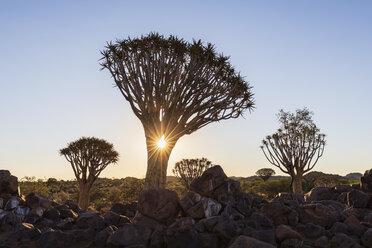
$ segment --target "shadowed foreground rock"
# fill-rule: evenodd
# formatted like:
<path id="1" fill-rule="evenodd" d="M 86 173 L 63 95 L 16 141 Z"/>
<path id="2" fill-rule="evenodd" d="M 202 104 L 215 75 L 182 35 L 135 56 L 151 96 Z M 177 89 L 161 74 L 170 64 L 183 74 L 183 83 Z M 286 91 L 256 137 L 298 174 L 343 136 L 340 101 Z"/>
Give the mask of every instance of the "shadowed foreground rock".
<path id="1" fill-rule="evenodd" d="M 203 175 L 192 183 L 192 191 L 188 192 L 180 200 L 175 192 L 168 190 L 147 190 L 142 192 L 137 203 L 125 204 L 115 203 L 109 212 L 81 211 L 74 202 L 68 201 L 61 205 L 50 201 L 45 197 L 31 194 L 25 197 L 18 195 L 18 190 L 14 190 L 18 184 L 8 172 L 0 172 L 4 181 L 0 198 L 0 244 L 6 247 L 149 247 L 157 248 L 168 247 L 184 248 L 191 247 L 269 248 L 274 247 L 288 248 L 293 247 L 316 247 L 320 248 L 349 247 L 372 247 L 372 192 L 370 186 L 372 175 L 368 170 L 364 175 L 360 186 L 355 185 L 351 186 L 321 187 L 315 188 L 305 195 L 297 195 L 289 193 L 282 193 L 269 202 L 259 196 L 243 193 L 238 183 L 228 178 L 219 165 L 206 170 Z"/>

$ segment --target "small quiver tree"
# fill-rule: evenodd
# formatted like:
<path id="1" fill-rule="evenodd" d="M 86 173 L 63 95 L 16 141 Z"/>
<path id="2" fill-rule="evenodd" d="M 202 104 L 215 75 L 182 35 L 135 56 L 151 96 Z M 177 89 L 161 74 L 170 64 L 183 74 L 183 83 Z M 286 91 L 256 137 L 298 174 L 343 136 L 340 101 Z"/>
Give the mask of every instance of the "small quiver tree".
<path id="1" fill-rule="evenodd" d="M 119 156 L 118 152 L 114 150 L 113 144 L 109 143 L 105 140 L 92 137 L 82 137 L 76 141 L 69 143 L 67 147 L 60 150 L 60 154 L 64 156 L 71 165 L 78 183 L 79 189 L 79 198 L 78 203 L 79 207 L 86 210 L 89 205 L 90 191 L 94 183 L 102 171 L 111 163 L 117 163 Z"/>
<path id="2" fill-rule="evenodd" d="M 102 68 L 109 71 L 121 93 L 129 103 L 134 113 L 143 125 L 146 140 L 148 159 L 144 189 L 155 188 L 165 188 L 168 162 L 171 152 L 179 138 L 192 133 L 210 123 L 242 116 L 245 110 L 251 110 L 254 104 L 251 87 L 229 62 L 229 58 L 217 53 L 213 45 L 209 43 L 205 45 L 199 40 L 191 43 L 173 36 L 167 38 L 154 32 L 140 38 L 120 40 L 113 43 L 109 43 L 102 52 Z"/>
<path id="3" fill-rule="evenodd" d="M 326 143 L 325 138 L 325 134 L 321 134 L 319 128 L 313 123 L 312 114 L 307 108 L 296 110 L 295 114 L 281 110 L 278 115 L 278 119 L 281 125 L 277 132 L 268 136 L 262 141 L 263 145 L 260 147 L 268 161 L 273 165 L 277 167 L 283 172 L 291 176 L 291 188 L 294 193 L 300 194 L 303 192 L 302 187 L 302 179 L 303 175 L 313 169 L 318 160 L 323 154 L 324 148 Z"/>
<path id="4" fill-rule="evenodd" d="M 202 159 L 184 159 L 176 163 L 174 169 L 172 170 L 173 174 L 177 177 L 186 188 L 188 190 L 190 190 L 190 185 L 193 180 L 202 175 L 202 173 L 212 165 L 211 161 L 205 158 L 200 158 Z"/>
<path id="5" fill-rule="evenodd" d="M 273 169 L 269 168 L 261 168 L 263 169 L 259 169 L 256 173 L 256 175 L 262 179 L 263 181 L 267 181 L 271 176 L 275 175 L 275 171 Z"/>

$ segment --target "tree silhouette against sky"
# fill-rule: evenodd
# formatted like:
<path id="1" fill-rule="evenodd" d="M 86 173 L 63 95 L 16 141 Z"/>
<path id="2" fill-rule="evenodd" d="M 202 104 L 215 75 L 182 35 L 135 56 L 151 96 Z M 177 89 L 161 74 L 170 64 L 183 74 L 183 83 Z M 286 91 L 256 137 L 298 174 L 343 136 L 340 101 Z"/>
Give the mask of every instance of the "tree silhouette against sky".
<path id="1" fill-rule="evenodd" d="M 318 160 L 323 154 L 326 141 L 325 140 L 325 134 L 320 133 L 319 129 L 314 123 L 312 119 L 312 112 L 305 108 L 303 109 L 298 109 L 295 114 L 281 110 L 278 115 L 278 118 L 281 125 L 277 132 L 268 136 L 262 141 L 263 145 L 260 147 L 268 161 L 272 164 L 277 167 L 283 172 L 289 174 L 291 177 L 291 188 L 294 193 L 300 194 L 303 192 L 302 187 L 302 179 L 303 175 L 313 169 Z"/>
<path id="2" fill-rule="evenodd" d="M 130 38 L 108 43 L 105 49 L 101 52 L 103 56 L 101 64 L 104 69 L 108 69 L 121 93 L 129 103 L 134 113 L 142 123 L 145 133 L 148 157 L 148 163 L 145 184 L 145 189 L 152 188 L 165 188 L 168 162 L 171 152 L 179 138 L 195 131 L 213 122 L 233 118 L 237 118 L 242 115 L 245 110 L 251 110 L 254 104 L 251 87 L 235 69 L 230 65 L 228 57 L 216 53 L 214 46 L 210 43 L 204 44 L 199 40 L 190 43 L 174 36 L 165 37 L 156 33 L 150 33 L 149 35 L 134 39 Z"/>
<path id="3" fill-rule="evenodd" d="M 117 163 L 119 156 L 118 152 L 114 150 L 113 145 L 102 139 L 91 137 L 83 137 L 73 142 L 69 143 L 67 147 L 60 150 L 60 155 L 63 155 L 71 165 L 79 186 L 79 196 L 78 203 L 79 207 L 86 210 L 89 205 L 90 192 L 94 182 L 95 182 L 102 171 L 111 163 Z"/>

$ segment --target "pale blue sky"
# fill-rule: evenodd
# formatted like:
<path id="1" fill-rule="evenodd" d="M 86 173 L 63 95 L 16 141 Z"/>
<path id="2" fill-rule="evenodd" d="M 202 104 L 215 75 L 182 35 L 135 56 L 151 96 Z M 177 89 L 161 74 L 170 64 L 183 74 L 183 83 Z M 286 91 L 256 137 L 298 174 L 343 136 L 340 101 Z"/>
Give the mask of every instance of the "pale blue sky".
<path id="1" fill-rule="evenodd" d="M 350 172 L 363 172 L 372 167 L 371 153 L 372 149 L 372 31 L 372 1 L 300 1 L 256 1 L 0 1 L 0 168 L 8 169 L 18 177 L 28 176 L 66 178 L 73 178 L 72 170 L 58 151 L 68 143 L 82 136 L 95 136 L 112 142 L 121 156 L 119 164 L 108 167 L 102 176 L 119 178 L 129 176 L 144 177 L 146 169 L 146 157 L 145 140 L 141 125 L 132 112 L 128 104 L 113 85 L 113 81 L 107 71 L 100 71 L 98 60 L 107 41 L 144 34 L 155 31 L 165 35 L 173 34 L 190 41 L 194 38 L 215 44 L 218 51 L 231 56 L 231 63 L 253 84 L 257 108 L 243 118 L 212 124 L 180 140 L 173 151 L 169 164 L 169 175 L 174 163 L 184 158 L 206 157 L 214 163 L 222 165 L 229 176 L 250 176 L 261 167 L 271 167 L 259 148 L 262 138 L 279 128 L 275 115 L 281 108 L 292 111 L 298 108 L 307 107 L 314 112 L 314 120 L 323 133 L 327 134 L 327 144 L 324 155 L 320 160 L 314 170 L 345 175 Z"/>

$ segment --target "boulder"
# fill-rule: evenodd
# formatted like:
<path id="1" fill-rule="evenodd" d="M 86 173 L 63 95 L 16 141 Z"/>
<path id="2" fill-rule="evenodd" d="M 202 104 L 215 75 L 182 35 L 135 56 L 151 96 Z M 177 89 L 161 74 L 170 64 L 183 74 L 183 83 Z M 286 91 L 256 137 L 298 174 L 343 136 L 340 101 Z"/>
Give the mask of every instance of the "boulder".
<path id="1" fill-rule="evenodd" d="M 239 235 L 229 247 L 230 248 L 274 248 L 277 246 L 272 245 L 262 241 L 249 237 L 241 235 L 240 237 Z"/>
<path id="2" fill-rule="evenodd" d="M 347 235 L 349 235 L 349 233 L 348 226 L 344 223 L 339 222 L 335 222 L 331 228 L 329 230 L 332 235 L 335 235 L 337 233 L 343 233 Z"/>
<path id="3" fill-rule="evenodd" d="M 267 230 L 255 230 L 251 231 L 249 235 L 246 236 L 248 236 L 261 241 L 272 244 L 272 245 L 276 245 L 275 229 L 269 229 Z"/>
<path id="4" fill-rule="evenodd" d="M 309 224 L 306 224 L 304 232 L 305 237 L 311 239 L 315 239 L 320 237 L 324 235 L 325 235 L 325 231 L 324 227 L 319 226 L 312 223 L 307 223 Z"/>
<path id="5" fill-rule="evenodd" d="M 126 216 L 120 215 L 116 213 L 111 211 L 107 211 L 104 215 L 104 220 L 107 226 L 113 225 L 117 227 L 118 227 L 124 224 L 129 223 L 130 223 L 130 220 Z"/>
<path id="6" fill-rule="evenodd" d="M 242 190 L 238 181 L 230 179 L 226 179 L 223 183 L 214 190 L 211 197 L 220 203 L 224 206 L 228 204 L 230 204 L 235 205 L 236 201 L 236 200 L 240 195 L 242 192 Z"/>
<path id="7" fill-rule="evenodd" d="M 12 233 L 8 238 L 8 241 L 15 244 L 18 242 L 25 242 L 29 243 L 31 240 L 35 240 L 39 238 L 41 234 L 40 230 L 36 228 L 31 224 L 27 223 L 22 223 L 19 227 L 17 231 Z"/>
<path id="8" fill-rule="evenodd" d="M 314 188 L 304 196 L 306 202 L 312 202 L 324 200 L 336 200 L 338 196 L 337 192 L 332 188 L 326 187 L 316 187 Z"/>
<path id="9" fill-rule="evenodd" d="M 235 200 L 235 208 L 242 214 L 246 217 L 250 216 L 251 215 L 253 211 L 252 207 L 253 199 L 254 197 L 250 194 L 242 193 L 236 197 Z"/>
<path id="10" fill-rule="evenodd" d="M 76 221 L 77 226 L 80 228 L 87 229 L 89 228 L 97 231 L 101 230 L 105 227 L 105 223 L 104 219 L 100 216 L 98 212 L 94 211 L 89 211 L 79 215 Z"/>
<path id="11" fill-rule="evenodd" d="M 36 195 L 35 193 L 31 193 L 26 196 L 26 202 L 27 206 L 33 209 L 39 207 L 43 207 L 41 208 L 47 209 L 51 208 L 51 204 L 47 197 L 40 195 Z"/>
<path id="12" fill-rule="evenodd" d="M 16 214 L 12 212 L 7 212 L 6 215 L 1 218 L 0 223 L 0 231 L 4 232 L 8 232 L 15 231 L 21 223 L 20 217 L 19 219 Z"/>
<path id="13" fill-rule="evenodd" d="M 108 226 L 102 230 L 96 235 L 94 239 L 94 243 L 95 247 L 105 247 L 106 242 L 109 237 L 117 230 L 117 227 L 113 226 Z"/>
<path id="14" fill-rule="evenodd" d="M 145 227 L 130 223 L 129 223 L 122 226 L 115 231 L 107 240 L 107 245 L 118 246 L 136 246 L 140 247 L 141 246 L 145 247 L 148 245 L 151 235 L 151 229 Z"/>
<path id="15" fill-rule="evenodd" d="M 55 224 L 55 226 L 57 229 L 64 230 L 69 230 L 73 229 L 73 228 L 75 225 L 75 220 L 73 218 L 69 217 L 69 218 L 62 219 Z"/>
<path id="16" fill-rule="evenodd" d="M 330 246 L 330 242 L 328 238 L 326 237 L 328 236 L 322 236 L 320 237 L 314 242 L 314 246 L 317 248 L 329 248 Z"/>
<path id="17" fill-rule="evenodd" d="M 210 198 L 204 197 L 202 197 L 200 201 L 186 211 L 187 214 L 193 218 L 198 219 L 204 218 L 204 217 L 208 218 L 209 217 L 218 215 L 222 207 L 219 203 Z"/>
<path id="18" fill-rule="evenodd" d="M 254 224 L 255 222 L 255 228 L 266 229 L 272 229 L 274 228 L 274 224 L 272 220 L 262 213 L 258 212 L 254 212 L 248 219 L 248 220 L 253 222 Z"/>
<path id="19" fill-rule="evenodd" d="M 267 216 L 273 220 L 275 225 L 277 226 L 283 224 L 287 225 L 288 224 L 294 225 L 298 223 L 298 218 L 297 213 L 290 208 L 278 201 L 273 201 L 275 202 L 268 203 L 263 205 L 261 209 L 261 213 L 262 212 Z M 294 223 L 289 223 L 288 218 L 290 214 L 294 215 L 294 219 L 290 221 Z"/>
<path id="20" fill-rule="evenodd" d="M 159 227 L 164 227 L 164 224 L 163 224 L 156 220 L 140 213 L 138 211 L 136 215 L 132 220 L 132 223 L 145 227 L 152 229 L 155 229 Z"/>
<path id="21" fill-rule="evenodd" d="M 301 240 L 303 239 L 302 235 L 297 232 L 290 227 L 290 226 L 285 225 L 281 225 L 277 227 L 275 232 L 276 234 L 276 238 L 279 243 L 280 243 L 284 240 L 289 239 L 296 239 Z"/>
<path id="22" fill-rule="evenodd" d="M 352 207 L 357 208 L 363 208 L 367 207 L 369 199 L 368 195 L 365 193 L 361 191 L 354 189 L 347 193 L 347 204 Z"/>
<path id="23" fill-rule="evenodd" d="M 4 210 L 8 210 L 6 211 L 12 210 L 18 207 L 21 199 L 17 196 L 12 196 L 7 202 L 5 205 Z"/>
<path id="24" fill-rule="evenodd" d="M 14 176 L 10 174 L 11 173 L 7 170 L 0 170 L 0 192 L 5 194 L 7 193 L 13 195 L 18 195 L 18 181 L 17 177 Z"/>
<path id="25" fill-rule="evenodd" d="M 60 214 L 60 218 L 76 218 L 78 217 L 77 213 L 70 209 L 66 208 L 61 208 L 63 209 L 59 209 Z"/>
<path id="26" fill-rule="evenodd" d="M 64 204 L 64 205 L 68 207 L 68 209 L 70 209 L 76 213 L 77 213 L 81 210 L 76 202 L 70 200 L 66 200 Z"/>
<path id="27" fill-rule="evenodd" d="M 363 234 L 367 229 L 368 228 L 360 224 L 360 222 L 356 216 L 352 215 L 348 217 L 347 217 L 345 221 L 344 222 L 348 229 L 348 233 L 349 233 L 360 238 Z"/>
<path id="28" fill-rule="evenodd" d="M 303 240 L 295 239 L 287 239 L 280 243 L 280 248 L 302 248 L 303 246 Z"/>
<path id="29" fill-rule="evenodd" d="M 372 193 L 372 169 L 365 171 L 364 175 L 361 178 L 361 189 L 366 192 L 371 193 Z"/>
<path id="30" fill-rule="evenodd" d="M 219 216 L 215 216 L 211 217 L 202 219 L 196 223 L 195 228 L 200 232 L 212 232 L 212 231 L 216 225 L 221 219 L 221 217 Z"/>
<path id="31" fill-rule="evenodd" d="M 217 224 L 214 226 L 213 231 L 215 233 L 218 235 L 220 242 L 221 240 L 221 245 L 225 245 L 225 246 L 229 243 L 232 238 L 236 236 L 237 232 L 237 227 L 234 221 L 230 219 L 224 218 L 220 218 Z"/>
<path id="32" fill-rule="evenodd" d="M 43 217 L 49 219 L 54 220 L 58 220 L 60 217 L 60 210 L 59 212 L 56 208 L 52 208 L 44 212 Z"/>
<path id="33" fill-rule="evenodd" d="M 372 247 L 372 228 L 369 228 L 363 235 L 361 239 L 361 243 L 366 247 Z"/>
<path id="34" fill-rule="evenodd" d="M 173 191 L 165 189 L 151 189 L 142 191 L 139 197 L 138 202 L 138 211 L 142 214 L 149 217 L 154 219 L 167 225 L 173 223 L 180 210 L 179 203 L 179 199 L 177 193 Z"/>
<path id="35" fill-rule="evenodd" d="M 199 233 L 199 239 L 203 248 L 214 247 L 219 247 L 219 243 L 218 236 L 214 233 L 204 232 L 206 233 Z"/>
<path id="36" fill-rule="evenodd" d="M 116 203 L 111 207 L 111 211 L 112 211 L 121 215 L 127 216 L 127 217 L 131 218 L 135 216 L 137 209 L 137 202 L 133 202 L 125 204 L 120 203 Z"/>
<path id="37" fill-rule="evenodd" d="M 182 232 L 178 232 L 174 235 L 170 236 L 167 236 L 167 243 L 168 247 L 187 248 L 201 248 L 202 244 L 199 237 L 199 233 L 195 230 L 191 229 Z"/>
<path id="38" fill-rule="evenodd" d="M 218 165 L 216 165 L 206 170 L 201 176 L 197 178 L 192 181 L 190 186 L 192 191 L 194 191 L 205 197 L 211 197 L 213 193 L 214 190 L 222 184 L 224 183 L 227 178 L 227 177 L 222 168 Z"/>
<path id="39" fill-rule="evenodd" d="M 361 247 L 358 243 L 358 242 L 353 239 L 345 234 L 343 233 L 338 233 L 332 237 L 330 244 L 331 244 L 331 248 L 338 248 L 340 247 L 345 248 L 357 248 Z"/>
<path id="40" fill-rule="evenodd" d="M 315 203 L 302 205 L 299 211 L 299 215 L 301 223 L 305 224 L 309 223 L 313 223 L 323 227 L 330 228 L 334 223 L 338 221 L 342 222 L 344 220 L 344 216 L 342 213 L 344 209 L 344 205 L 336 201 L 329 200 L 331 201 L 323 201 Z"/>

